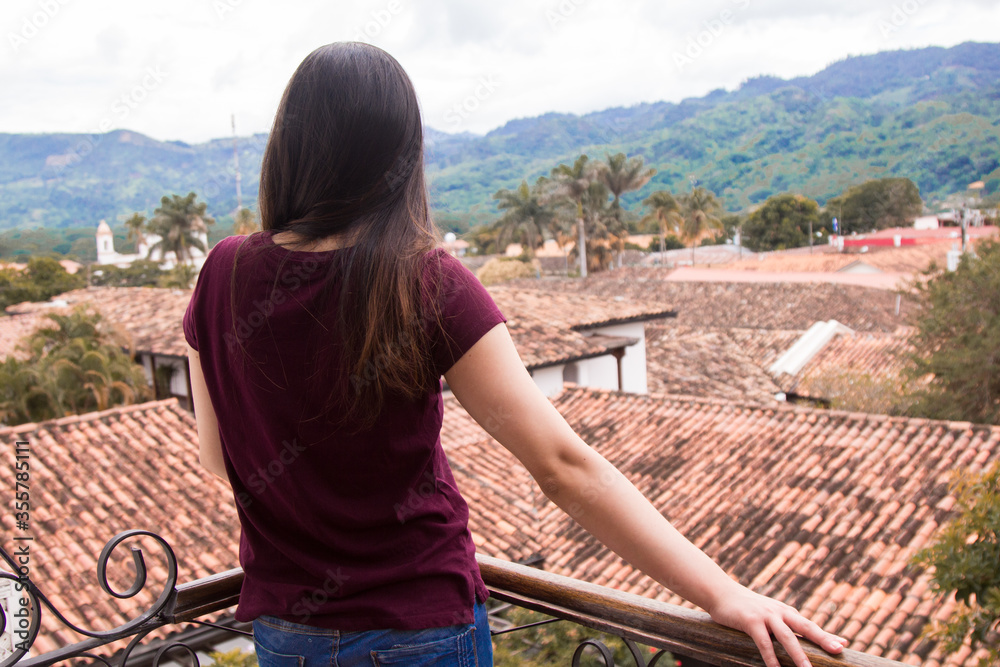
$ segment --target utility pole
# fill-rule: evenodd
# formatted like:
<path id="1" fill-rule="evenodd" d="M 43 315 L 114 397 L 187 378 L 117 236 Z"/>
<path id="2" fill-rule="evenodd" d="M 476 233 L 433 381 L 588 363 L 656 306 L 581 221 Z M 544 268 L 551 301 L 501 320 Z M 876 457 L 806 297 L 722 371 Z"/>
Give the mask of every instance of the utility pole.
<path id="1" fill-rule="evenodd" d="M 235 177 L 237 204 L 237 213 L 242 210 L 241 177 L 238 155 L 237 138 L 235 126 L 235 114 L 231 114 L 231 123 L 233 135 L 233 153 L 234 159 Z"/>

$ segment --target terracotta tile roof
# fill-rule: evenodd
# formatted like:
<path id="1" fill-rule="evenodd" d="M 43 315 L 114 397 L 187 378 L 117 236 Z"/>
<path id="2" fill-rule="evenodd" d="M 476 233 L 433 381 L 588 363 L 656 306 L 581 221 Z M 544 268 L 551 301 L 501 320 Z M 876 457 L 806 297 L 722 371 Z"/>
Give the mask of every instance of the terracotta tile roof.
<path id="1" fill-rule="evenodd" d="M 508 330 L 523 362 L 528 369 L 532 369 L 607 354 L 612 350 L 634 344 L 637 339 L 600 335 L 585 335 L 577 331 L 562 329 L 543 323 L 532 318 L 508 318 Z"/>
<path id="2" fill-rule="evenodd" d="M 841 253 L 826 247 L 822 253 L 818 252 L 813 254 L 769 253 L 759 259 L 757 254 L 733 263 L 726 268 L 737 270 L 773 272 L 798 272 L 805 271 L 828 272 L 840 270 L 852 263 L 860 260 L 882 271 L 896 273 L 908 273 L 915 274 L 926 270 L 933 261 L 939 266 L 945 266 L 947 253 L 950 248 L 949 242 L 940 244 L 899 247 L 873 247 L 866 253 L 849 252 Z"/>
<path id="3" fill-rule="evenodd" d="M 182 326 L 182 317 L 191 296 L 191 290 L 139 287 L 101 287 L 76 290 L 59 295 L 49 302 L 17 304 L 6 309 L 12 313 L 43 313 L 49 311 L 63 311 L 79 304 L 89 303 L 99 310 L 107 320 L 128 332 L 132 337 L 136 350 L 140 352 L 154 352 L 161 355 L 186 356 L 186 347 Z M 0 330 L 4 323 L 0 319 Z"/>
<path id="4" fill-rule="evenodd" d="M 785 406 L 762 407 L 717 400 L 632 395 L 569 387 L 553 402 L 586 442 L 615 463 L 676 526 L 741 582 L 795 606 L 829 630 L 849 637 L 851 648 L 914 664 L 959 666 L 962 656 L 945 658 L 934 644 L 919 639 L 920 630 L 929 619 L 941 619 L 950 608 L 930 591 L 928 577 L 908 564 L 914 553 L 931 541 L 938 527 L 950 519 L 954 499 L 948 492 L 949 472 L 956 467 L 983 466 L 1000 457 L 1000 427 L 881 416 Z M 534 535 L 548 570 L 676 603 L 680 601 L 601 546 L 535 490 L 536 512 L 512 511 L 507 522 L 531 521 L 514 529 Z M 454 399 L 447 401 L 443 439 L 474 517 L 482 506 L 496 507 L 504 497 L 492 497 L 479 480 L 501 470 L 521 500 L 531 500 L 526 475 L 504 450 L 481 431 L 481 446 L 472 446 L 475 428 Z M 498 534 L 489 521 L 478 522 L 483 552 L 504 555 L 510 532 Z M 515 550 L 510 559 L 535 549 L 533 545 Z M 462 435 L 459 446 L 451 440 L 456 428 Z"/>
<path id="5" fill-rule="evenodd" d="M 0 360 L 9 356 L 15 356 L 22 359 L 26 358 L 27 354 L 21 345 L 22 340 L 39 328 L 52 323 L 40 314 L 32 313 L 10 316 L 0 316 Z"/>
<path id="6" fill-rule="evenodd" d="M 455 476 L 467 498 L 477 498 L 476 512 L 470 512 L 469 525 L 477 550 L 484 554 L 516 561 L 526 561 L 542 550 L 532 529 L 537 519 L 537 511 L 542 499 L 541 492 L 516 458 L 494 441 L 484 437 L 484 431 L 464 410 L 459 408 L 446 411 L 447 433 L 442 433 L 442 443 L 445 447 Z M 449 397 L 446 404 L 457 406 L 457 400 Z"/>
<path id="7" fill-rule="evenodd" d="M 704 329 L 681 325 L 650 323 L 646 327 L 647 384 L 651 393 L 723 398 L 729 400 L 772 404 L 782 389 L 766 371 L 766 358 L 780 354 L 782 348 L 799 336 L 799 332 L 738 329 Z"/>
<path id="8" fill-rule="evenodd" d="M 511 334 L 526 365 L 531 368 L 604 354 L 610 350 L 634 343 L 631 339 L 610 336 L 586 335 L 579 332 L 598 325 L 668 316 L 668 309 L 583 294 L 548 293 L 536 290 L 513 290 L 495 286 L 489 291 L 510 321 Z M 50 302 L 18 304 L 7 309 L 20 314 L 10 318 L 0 318 L 0 358 L 12 353 L 20 337 L 33 331 L 32 322 L 42 321 L 41 314 L 50 311 L 60 312 L 80 303 L 91 303 L 110 321 L 126 330 L 132 337 L 137 351 L 179 356 L 187 354 L 182 327 L 182 318 L 192 291 L 154 288 L 120 288 L 106 287 L 76 290 L 60 295 Z"/>
<path id="9" fill-rule="evenodd" d="M 195 419 L 174 398 L 44 422 L 0 429 L 0 440 L 9 444 L 21 439 L 30 442 L 30 547 L 31 578 L 62 613 L 84 629 L 105 630 L 130 620 L 149 607 L 161 589 L 166 575 L 162 553 L 153 541 L 141 542 L 150 577 L 145 590 L 132 599 L 118 601 L 99 589 L 96 574 L 97 558 L 105 544 L 121 531 L 142 528 L 161 535 L 178 555 L 178 582 L 185 582 L 238 566 L 239 523 L 229 487 L 199 465 Z M 40 653 L 84 639 L 63 626 L 46 610 L 33 653 Z M 118 592 L 131 585 L 131 559 L 126 544 L 118 547 L 108 569 L 109 579 Z M 9 552 L 18 544 L 9 538 L 23 533 L 15 528 L 13 512 L 0 514 L 0 531 Z"/>
<path id="10" fill-rule="evenodd" d="M 499 307 L 509 317 L 531 317 L 562 329 L 583 330 L 601 326 L 627 322 L 655 320 L 673 316 L 672 309 L 663 305 L 630 299 L 622 295 L 610 294 L 597 295 L 566 290 L 538 289 L 538 281 L 531 283 L 524 283 L 515 288 L 507 285 L 491 286 L 489 292 Z"/>
<path id="11" fill-rule="evenodd" d="M 794 376 L 785 375 L 777 380 L 787 391 L 811 398 L 827 398 L 823 393 L 823 377 L 844 372 L 867 375 L 873 378 L 900 378 L 906 364 L 906 355 L 914 350 L 908 341 L 913 329 L 907 327 L 901 327 L 895 332 L 890 334 L 873 332 L 851 335 L 838 335 L 821 350 Z"/>
<path id="12" fill-rule="evenodd" d="M 508 284 L 508 289 L 539 289 L 540 285 L 550 292 L 582 293 L 614 298 L 621 297 L 637 303 L 668 308 L 677 312 L 676 324 L 702 328 L 728 328 L 805 330 L 816 321 L 834 319 L 857 331 L 873 331 L 892 332 L 906 320 L 913 307 L 912 300 L 905 297 L 900 300 L 900 315 L 896 315 L 896 294 L 890 291 L 850 285 L 818 283 L 675 282 L 667 280 L 670 269 L 627 267 L 595 275 L 583 280 L 575 279 L 518 280 Z"/>
<path id="13" fill-rule="evenodd" d="M 612 298 L 587 294 L 547 291 L 491 285 L 489 292 L 508 320 L 508 328 L 522 360 L 529 369 L 607 354 L 611 350 L 634 344 L 636 339 L 587 333 L 587 330 L 596 327 L 635 321 L 660 321 L 673 315 L 672 311 L 662 306 L 649 306 L 620 297 Z"/>

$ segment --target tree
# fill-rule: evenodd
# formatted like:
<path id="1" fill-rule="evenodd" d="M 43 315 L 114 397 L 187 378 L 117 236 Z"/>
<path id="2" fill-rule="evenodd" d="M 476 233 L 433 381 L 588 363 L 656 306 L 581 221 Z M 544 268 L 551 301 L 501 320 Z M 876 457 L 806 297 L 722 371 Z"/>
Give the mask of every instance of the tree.
<path id="1" fill-rule="evenodd" d="M 0 420 L 7 425 L 42 420 L 105 409 L 120 404 L 128 404 L 147 399 L 151 392 L 142 367 L 134 362 L 127 337 L 107 325 L 98 313 L 90 312 L 81 307 L 67 314 L 47 313 L 54 325 L 37 330 L 27 338 L 24 345 L 28 358 L 23 361 L 10 357 L 0 367 Z"/>
<path id="2" fill-rule="evenodd" d="M 143 244 L 145 240 L 145 236 L 146 220 L 145 216 L 135 211 L 126 221 L 125 224 L 128 230 L 127 239 L 130 243 L 134 241 L 136 248 Z"/>
<path id="3" fill-rule="evenodd" d="M 913 403 L 907 384 L 894 373 L 879 374 L 847 368 L 828 368 L 808 376 L 806 388 L 808 396 L 825 401 L 830 409 L 898 416 L 908 415 Z M 800 386 L 796 393 L 803 393 Z"/>
<path id="4" fill-rule="evenodd" d="M 742 241 L 745 246 L 755 252 L 789 249 L 808 245 L 811 229 L 819 230 L 821 226 L 818 204 L 813 200 L 798 194 L 786 193 L 770 197 L 759 209 L 750 214 L 743 226 Z"/>
<path id="5" fill-rule="evenodd" d="M 681 197 L 681 202 L 683 220 L 681 228 L 681 237 L 691 245 L 692 253 L 692 266 L 695 259 L 695 246 L 698 239 L 701 235 L 710 230 L 722 230 L 722 223 L 718 216 L 724 211 L 713 193 L 701 186 L 692 188 L 692 192 Z"/>
<path id="6" fill-rule="evenodd" d="M 247 235 L 259 231 L 260 227 L 255 214 L 249 208 L 243 207 L 239 209 L 234 217 L 233 230 L 233 235 Z"/>
<path id="7" fill-rule="evenodd" d="M 924 631 L 929 637 L 942 641 L 944 650 L 954 654 L 968 641 L 973 648 L 984 647 L 990 656 L 980 661 L 981 666 L 1000 664 L 1000 535 L 1000 462 L 994 462 L 990 468 L 979 474 L 966 470 L 957 472 L 951 484 L 951 492 L 957 500 L 958 512 L 956 517 L 942 529 L 933 545 L 917 554 L 915 560 L 917 564 L 933 568 L 932 582 L 936 590 L 943 594 L 953 593 L 958 604 L 950 619 L 946 623 L 930 626 Z"/>
<path id="8" fill-rule="evenodd" d="M 575 241 L 569 257 L 582 261 L 585 257 L 586 272 L 596 272 L 608 268 L 612 261 L 612 245 L 617 244 L 618 239 L 627 237 L 627 228 L 615 219 L 609 200 L 609 191 L 603 183 L 596 179 L 589 182 L 587 187 L 581 194 L 578 205 L 572 202 L 563 202 L 567 205 L 556 208 L 556 215 L 550 228 L 553 237 L 562 244 Z M 582 245 L 586 250 L 586 254 L 582 256 L 578 253 Z"/>
<path id="9" fill-rule="evenodd" d="M 746 220 L 746 216 L 739 214 L 726 214 L 721 217 L 721 221 L 724 237 L 735 241 L 737 233 L 742 234 L 742 227 Z"/>
<path id="10" fill-rule="evenodd" d="M 659 224 L 660 253 L 665 252 L 664 241 L 667 235 L 668 228 L 676 234 L 684 220 L 680 205 L 669 191 L 662 190 L 654 192 L 641 203 L 650 210 L 644 220 L 656 220 Z"/>
<path id="11" fill-rule="evenodd" d="M 212 652 L 208 654 L 212 661 L 207 667 L 256 667 L 258 663 L 255 653 L 244 651 L 237 648 L 227 652 Z"/>
<path id="12" fill-rule="evenodd" d="M 464 237 L 471 244 L 471 249 L 474 254 L 481 255 L 495 254 L 499 251 L 497 247 L 497 232 L 492 225 L 482 225 L 469 231 Z"/>
<path id="13" fill-rule="evenodd" d="M 895 227 L 907 226 L 914 218 L 920 215 L 923 205 L 917 186 L 907 178 L 887 178 L 870 180 L 860 185 L 853 186 L 837 197 L 832 198 L 825 204 L 828 214 L 839 218 L 839 233 L 856 232 L 860 233 Z"/>
<path id="14" fill-rule="evenodd" d="M 547 200 L 552 203 L 566 205 L 574 216 L 578 232 L 577 250 L 579 254 L 581 278 L 587 276 L 587 250 L 584 214 L 584 199 L 593 202 L 593 194 L 591 186 L 596 180 L 595 167 L 587 163 L 590 157 L 581 154 L 572 165 L 560 164 L 551 171 L 551 180 L 546 182 L 548 191 Z"/>
<path id="15" fill-rule="evenodd" d="M 184 289 L 190 289 L 197 274 L 194 267 L 189 264 L 178 264 L 170 270 L 162 273 L 157 282 L 158 287 Z"/>
<path id="16" fill-rule="evenodd" d="M 569 664 L 574 652 L 582 642 L 588 639 L 600 641 L 613 653 L 613 665 L 634 664 L 626 646 L 621 639 L 566 621 L 561 620 L 556 622 L 537 625 L 494 637 L 494 664 L 498 667 L 529 667 L 558 664 Z M 547 617 L 540 613 L 517 607 L 511 607 L 501 613 L 503 618 L 517 626 L 543 622 Z M 592 648 L 587 648 L 581 656 L 580 665 L 589 667 L 609 664 Z M 643 645 L 636 645 L 646 663 L 660 651 Z M 661 667 L 675 664 L 668 653 L 656 662 Z"/>
<path id="17" fill-rule="evenodd" d="M 536 249 L 541 246 L 544 240 L 544 231 L 553 219 L 554 214 L 550 207 L 542 202 L 544 197 L 542 190 L 544 179 L 540 179 L 533 187 L 529 187 L 526 181 L 522 181 L 519 187 L 515 190 L 500 189 L 492 198 L 497 201 L 497 208 L 504 212 L 495 225 L 498 234 L 497 239 L 498 250 L 502 250 L 509 241 L 516 240 L 522 243 L 529 256 L 533 257 Z"/>
<path id="18" fill-rule="evenodd" d="M 160 262 L 143 259 L 132 261 L 126 268 L 120 268 L 114 265 L 99 265 L 91 270 L 91 284 L 97 286 L 136 287 L 157 286 L 165 272 L 160 267 Z"/>
<path id="19" fill-rule="evenodd" d="M 612 231 L 620 258 L 623 251 L 625 240 L 628 236 L 625 211 L 622 206 L 620 198 L 623 193 L 641 189 L 658 171 L 654 168 L 645 166 L 643 158 L 639 156 L 629 158 L 623 153 L 612 154 L 606 154 L 606 162 L 596 164 L 596 177 L 608 190 L 612 196 L 611 213 L 616 222 Z"/>
<path id="20" fill-rule="evenodd" d="M 207 225 L 214 224 L 214 219 L 206 215 L 207 203 L 196 203 L 197 195 L 192 192 L 184 197 L 174 195 L 162 197 L 160 207 L 155 210 L 154 215 L 147 225 L 149 231 L 158 235 L 160 239 L 150 248 L 150 252 L 159 251 L 163 257 L 167 252 L 174 252 L 178 263 L 187 263 L 190 259 L 190 249 L 195 247 L 207 253 L 207 247 L 198 236 L 207 230 Z"/>
<path id="21" fill-rule="evenodd" d="M 26 301 L 45 301 L 56 295 L 86 286 L 84 278 L 78 274 L 69 274 L 57 260 L 49 257 L 38 257 L 29 260 L 26 268 L 22 271 L 7 269 L 0 270 L 0 308 Z"/>
<path id="22" fill-rule="evenodd" d="M 915 414 L 932 418 L 1000 424 L 1000 241 L 982 241 L 976 247 L 976 255 L 964 254 L 955 272 L 943 272 L 932 266 L 925 274 L 928 280 L 916 282 L 914 287 L 917 299 L 916 331 L 910 341 L 915 350 L 912 373 L 924 385 L 916 393 Z"/>

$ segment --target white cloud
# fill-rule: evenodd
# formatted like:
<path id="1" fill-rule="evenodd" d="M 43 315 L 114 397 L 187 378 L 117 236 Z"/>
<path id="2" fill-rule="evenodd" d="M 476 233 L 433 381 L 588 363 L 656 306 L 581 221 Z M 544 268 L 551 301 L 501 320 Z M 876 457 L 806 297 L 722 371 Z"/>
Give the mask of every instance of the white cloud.
<path id="1" fill-rule="evenodd" d="M 286 81 L 302 58 L 315 47 L 334 40 L 360 38 L 385 48 L 399 59 L 415 82 L 427 123 L 441 130 L 485 132 L 511 119 L 554 111 L 580 113 L 641 102 L 700 96 L 719 86 L 732 89 L 748 77 L 766 73 L 786 77 L 811 74 L 848 55 L 931 45 L 950 46 L 967 40 L 994 41 L 1000 6 L 987 0 L 891 0 L 885 1 L 715 0 L 699 3 L 665 3 L 660 0 L 510 0 L 505 3 L 475 3 L 465 0 L 369 0 L 342 4 L 321 0 L 290 0 L 282 4 L 257 0 L 5 0 L 0 10 L 0 84 L 9 103 L 0 108 L 0 132 L 93 132 L 108 115 L 125 126 L 156 138 L 200 141 L 229 134 L 229 113 L 235 113 L 240 134 L 267 130 Z M 167 73 L 155 87 L 135 94 L 151 67 Z M 124 119 L 111 108 L 124 97 L 135 104 Z M 700 46 L 694 58 L 686 54 L 692 42 Z M 691 61 L 678 64 L 677 53 Z"/>

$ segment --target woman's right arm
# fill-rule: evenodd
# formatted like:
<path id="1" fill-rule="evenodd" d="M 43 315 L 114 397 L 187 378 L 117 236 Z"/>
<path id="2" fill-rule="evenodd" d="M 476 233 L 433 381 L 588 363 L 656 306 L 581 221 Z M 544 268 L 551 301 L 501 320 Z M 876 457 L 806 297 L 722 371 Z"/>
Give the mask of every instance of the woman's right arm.
<path id="1" fill-rule="evenodd" d="M 680 534 L 613 465 L 582 441 L 538 388 L 522 364 L 505 325 L 500 323 L 473 345 L 445 375 L 450 389 L 473 418 L 523 463 L 545 494 L 593 535 L 628 562 L 679 595 L 708 611 L 717 622 L 744 631 L 754 639 L 768 667 L 778 667 L 771 639 L 772 633 L 800 667 L 810 664 L 794 633 L 799 633 L 831 652 L 839 652 L 845 641 L 824 631 L 787 605 L 752 592 L 731 579 L 721 568 Z"/>
<path id="2" fill-rule="evenodd" d="M 189 345 L 188 350 L 189 370 L 193 404 L 195 412 L 199 443 L 199 456 L 201 464 L 208 470 L 224 480 L 228 485 L 229 481 L 224 462 L 217 418 L 208 390 L 201 365 L 199 352 Z"/>

